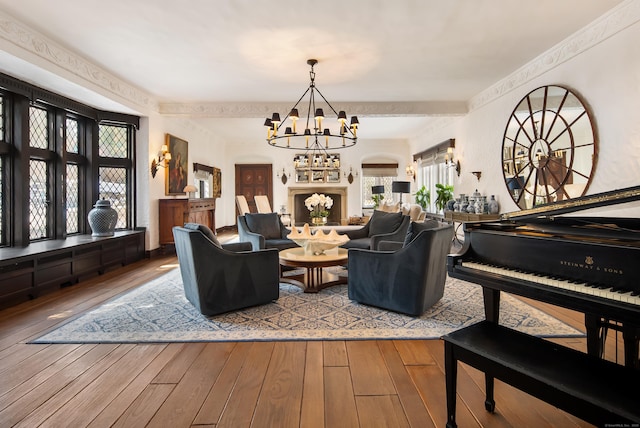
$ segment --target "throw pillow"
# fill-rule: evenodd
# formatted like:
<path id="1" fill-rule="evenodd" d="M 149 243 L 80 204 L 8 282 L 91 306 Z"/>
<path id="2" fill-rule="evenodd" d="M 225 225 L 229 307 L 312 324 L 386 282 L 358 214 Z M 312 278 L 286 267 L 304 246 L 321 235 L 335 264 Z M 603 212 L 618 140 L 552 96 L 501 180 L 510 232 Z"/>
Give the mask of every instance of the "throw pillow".
<path id="1" fill-rule="evenodd" d="M 281 239 L 280 221 L 279 223 L 278 213 L 265 213 L 263 214 L 246 214 L 245 219 L 248 227 L 251 232 L 262 235 L 266 239 Z"/>
<path id="2" fill-rule="evenodd" d="M 394 232 L 401 224 L 403 219 L 403 215 L 401 212 L 391 213 L 375 210 L 369 222 L 369 236 Z"/>
<path id="3" fill-rule="evenodd" d="M 407 230 L 407 232 L 403 246 L 407 246 L 422 230 L 426 230 L 433 229 L 437 228 L 439 225 L 438 220 L 431 219 L 423 222 L 411 222 Z"/>
<path id="4" fill-rule="evenodd" d="M 204 225 L 195 223 L 185 223 L 184 228 L 192 230 L 197 230 L 204 234 L 207 238 L 211 240 L 217 248 L 221 248 L 221 245 L 217 239 L 217 238 L 211 229 Z"/>

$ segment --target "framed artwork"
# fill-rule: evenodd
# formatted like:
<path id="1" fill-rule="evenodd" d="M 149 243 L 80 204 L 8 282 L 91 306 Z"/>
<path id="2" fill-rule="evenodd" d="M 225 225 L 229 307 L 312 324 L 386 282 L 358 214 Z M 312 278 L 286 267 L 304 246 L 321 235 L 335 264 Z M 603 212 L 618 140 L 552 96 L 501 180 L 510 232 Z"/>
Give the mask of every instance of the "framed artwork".
<path id="1" fill-rule="evenodd" d="M 340 170 L 327 170 L 326 173 L 326 181 L 329 182 L 335 183 L 340 182 Z"/>
<path id="2" fill-rule="evenodd" d="M 309 181 L 309 171 L 307 170 L 296 170 L 296 182 L 301 183 L 308 183 Z"/>
<path id="3" fill-rule="evenodd" d="M 311 174 L 312 174 L 311 178 L 311 182 L 324 182 L 324 170 L 311 170 Z"/>
<path id="4" fill-rule="evenodd" d="M 219 168 L 213 167 L 213 187 L 212 196 L 213 198 L 217 198 L 221 197 L 221 171 Z"/>
<path id="5" fill-rule="evenodd" d="M 182 195 L 186 194 L 183 190 L 187 183 L 187 178 L 188 146 L 188 142 L 172 135 L 166 133 L 166 143 L 168 150 L 171 155 L 171 159 L 168 163 L 168 167 L 165 176 L 165 195 Z"/>

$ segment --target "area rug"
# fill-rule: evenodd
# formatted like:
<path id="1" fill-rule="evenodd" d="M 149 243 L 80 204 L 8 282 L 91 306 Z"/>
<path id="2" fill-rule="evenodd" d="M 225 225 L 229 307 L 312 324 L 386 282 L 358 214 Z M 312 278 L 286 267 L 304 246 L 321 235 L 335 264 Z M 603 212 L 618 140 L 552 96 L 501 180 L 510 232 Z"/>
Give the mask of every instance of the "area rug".
<path id="1" fill-rule="evenodd" d="M 208 318 L 200 314 L 185 298 L 179 268 L 174 270 L 62 325 L 30 343 L 121 343 L 220 341 L 397 339 L 432 339 L 484 319 L 482 292 L 480 286 L 448 277 L 443 299 L 420 317 L 407 316 L 353 302 L 348 299 L 346 284 L 327 288 L 316 294 L 304 293 L 297 287 L 280 283 L 280 297 L 276 302 Z M 534 335 L 548 337 L 583 336 L 581 332 L 538 310 L 508 295 L 503 295 L 501 302 L 500 324 Z"/>

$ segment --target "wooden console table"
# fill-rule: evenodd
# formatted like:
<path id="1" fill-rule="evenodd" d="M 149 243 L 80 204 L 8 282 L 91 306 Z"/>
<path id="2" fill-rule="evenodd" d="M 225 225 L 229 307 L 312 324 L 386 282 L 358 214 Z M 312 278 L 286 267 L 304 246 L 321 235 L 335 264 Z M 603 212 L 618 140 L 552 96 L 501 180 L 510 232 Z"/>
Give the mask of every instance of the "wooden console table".
<path id="1" fill-rule="evenodd" d="M 175 226 L 182 226 L 186 223 L 197 223 L 202 224 L 208 227 L 215 233 L 215 198 L 196 198 L 188 199 L 185 198 L 181 199 L 159 199 L 159 244 L 164 247 L 165 245 L 174 244 L 174 239 L 172 229 Z"/>

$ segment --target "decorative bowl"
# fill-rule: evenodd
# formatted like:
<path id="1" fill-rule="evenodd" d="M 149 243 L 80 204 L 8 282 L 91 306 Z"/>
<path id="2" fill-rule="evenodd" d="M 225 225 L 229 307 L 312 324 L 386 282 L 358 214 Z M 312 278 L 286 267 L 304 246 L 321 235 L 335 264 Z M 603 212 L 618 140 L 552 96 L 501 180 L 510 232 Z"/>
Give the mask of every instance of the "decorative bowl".
<path id="1" fill-rule="evenodd" d="M 305 254 L 310 255 L 322 255 L 325 251 L 336 247 L 349 241 L 349 238 L 345 235 L 339 235 L 334 228 L 327 233 L 321 230 L 317 230 L 314 234 L 311 231 L 309 226 L 306 222 L 300 232 L 296 227 L 292 227 L 292 232 L 286 236 L 300 246 L 304 248 Z"/>

